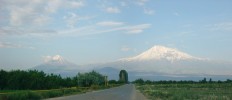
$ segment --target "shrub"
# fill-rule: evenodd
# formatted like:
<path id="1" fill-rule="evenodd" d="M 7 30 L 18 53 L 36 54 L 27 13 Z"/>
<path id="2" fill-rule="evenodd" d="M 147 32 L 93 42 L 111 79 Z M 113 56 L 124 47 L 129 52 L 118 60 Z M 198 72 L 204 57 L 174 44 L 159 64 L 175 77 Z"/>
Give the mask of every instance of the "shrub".
<path id="1" fill-rule="evenodd" d="M 11 93 L 7 95 L 7 100 L 22 100 L 31 99 L 36 100 L 41 99 L 41 95 L 38 94 L 34 92 L 25 91 L 27 92 L 21 92 Z"/>

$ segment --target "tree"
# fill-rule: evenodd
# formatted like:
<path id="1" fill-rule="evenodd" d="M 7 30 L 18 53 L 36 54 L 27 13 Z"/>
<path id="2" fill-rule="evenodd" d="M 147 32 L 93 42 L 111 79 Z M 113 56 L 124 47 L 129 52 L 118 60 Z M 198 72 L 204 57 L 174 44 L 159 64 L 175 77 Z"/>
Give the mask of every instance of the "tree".
<path id="1" fill-rule="evenodd" d="M 201 83 L 207 83 L 207 81 L 205 77 L 204 79 L 199 81 Z"/>
<path id="2" fill-rule="evenodd" d="M 30 90 L 41 89 L 52 89 L 65 87 L 82 86 L 90 87 L 92 85 L 103 85 L 105 80 L 103 75 L 100 74 L 94 71 L 87 73 L 80 74 L 80 73 L 75 77 L 69 77 L 63 78 L 59 75 L 51 74 L 45 74 L 43 71 L 31 70 L 26 71 L 22 70 L 14 70 L 8 71 L 0 70 L 0 90 L 25 90 L 32 89 Z"/>
<path id="3" fill-rule="evenodd" d="M 7 83 L 7 72 L 3 70 L 1 70 L 0 73 L 0 90 L 4 89 L 6 87 Z"/>
<path id="4" fill-rule="evenodd" d="M 119 82 L 126 83 L 128 83 L 128 74 L 126 70 L 121 70 L 119 74 Z"/>
<path id="5" fill-rule="evenodd" d="M 212 83 L 212 79 L 210 77 L 209 82 L 210 83 Z"/>
<path id="6" fill-rule="evenodd" d="M 105 80 L 104 76 L 94 71 L 87 73 L 78 73 L 77 80 L 78 86 L 90 87 L 92 85 L 100 85 L 104 84 Z"/>
<path id="7" fill-rule="evenodd" d="M 140 84 L 144 84 L 145 83 L 143 79 L 141 78 L 137 79 L 132 83 Z"/>
<path id="8" fill-rule="evenodd" d="M 109 80 L 108 83 L 111 84 L 117 84 L 117 81 L 115 80 Z"/>

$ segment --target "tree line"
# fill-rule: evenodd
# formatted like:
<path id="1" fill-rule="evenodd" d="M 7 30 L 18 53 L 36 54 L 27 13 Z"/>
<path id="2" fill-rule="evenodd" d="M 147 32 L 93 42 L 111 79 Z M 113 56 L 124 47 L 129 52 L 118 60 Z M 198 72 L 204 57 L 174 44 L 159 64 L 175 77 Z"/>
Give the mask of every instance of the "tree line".
<path id="1" fill-rule="evenodd" d="M 137 79 L 131 83 L 142 84 L 157 84 L 155 83 L 160 84 L 167 84 L 178 83 L 182 84 L 191 83 L 232 83 L 232 80 L 228 79 L 226 81 L 222 81 L 218 80 L 219 81 L 214 81 L 210 78 L 207 82 L 207 80 L 208 79 L 204 78 L 203 79 L 198 81 L 186 80 L 174 81 L 176 80 L 163 80 L 157 81 L 145 80 L 141 78 Z"/>
<path id="2" fill-rule="evenodd" d="M 26 90 L 30 89 L 34 90 L 43 89 L 51 89 L 67 87 L 79 86 L 84 87 L 89 87 L 93 85 L 104 85 L 105 80 L 105 76 L 95 71 L 93 71 L 85 73 L 79 73 L 74 77 L 67 77 L 63 78 L 59 75 L 51 74 L 47 74 L 42 71 L 32 70 L 25 71 L 23 70 L 12 70 L 10 71 L 0 70 L 0 90 Z"/>

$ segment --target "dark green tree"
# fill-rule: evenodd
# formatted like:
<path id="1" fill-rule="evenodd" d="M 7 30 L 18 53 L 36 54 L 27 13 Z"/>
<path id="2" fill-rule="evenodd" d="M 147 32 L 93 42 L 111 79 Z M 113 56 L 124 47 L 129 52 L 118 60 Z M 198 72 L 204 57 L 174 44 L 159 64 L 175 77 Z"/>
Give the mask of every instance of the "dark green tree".
<path id="1" fill-rule="evenodd" d="M 212 79 L 210 77 L 209 82 L 210 83 L 212 83 Z"/>
<path id="2" fill-rule="evenodd" d="M 128 83 L 128 74 L 126 70 L 121 70 L 119 74 L 119 82 L 122 83 Z"/>
<path id="3" fill-rule="evenodd" d="M 117 81 L 115 80 L 109 80 L 108 83 L 111 84 L 117 84 Z"/>
<path id="4" fill-rule="evenodd" d="M 104 76 L 97 72 L 95 71 L 91 71 L 93 72 L 83 73 L 78 73 L 77 78 L 77 82 L 78 86 L 90 87 L 92 85 L 103 85 L 105 81 L 105 80 Z"/>
<path id="5" fill-rule="evenodd" d="M 3 70 L 1 70 L 0 73 L 0 90 L 4 89 L 6 87 L 7 83 L 7 72 Z"/>

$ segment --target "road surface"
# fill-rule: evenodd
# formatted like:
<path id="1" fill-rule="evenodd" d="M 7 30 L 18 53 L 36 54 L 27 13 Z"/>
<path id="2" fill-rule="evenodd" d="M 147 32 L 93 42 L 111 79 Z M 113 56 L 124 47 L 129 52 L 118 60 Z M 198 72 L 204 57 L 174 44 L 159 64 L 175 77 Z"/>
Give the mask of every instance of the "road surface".
<path id="1" fill-rule="evenodd" d="M 140 93 L 140 92 L 136 90 L 134 85 L 132 84 L 127 84 L 125 85 L 113 88 L 102 90 L 90 92 L 83 94 L 74 95 L 61 97 L 55 98 L 51 98 L 47 100 L 147 100 L 144 96 L 144 95 Z"/>

